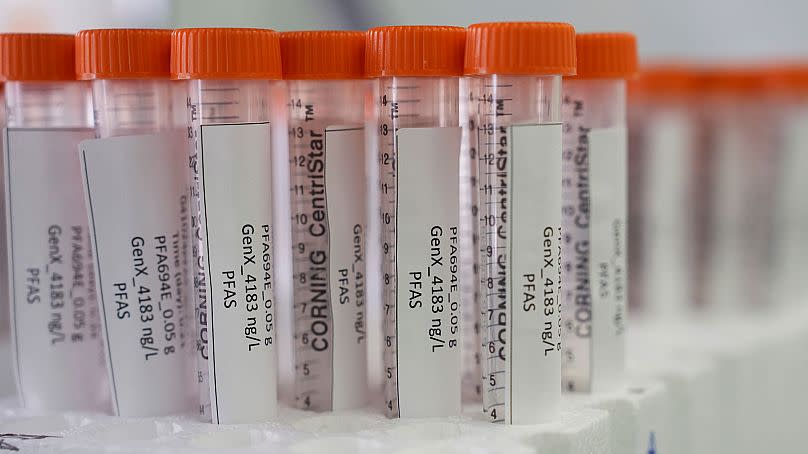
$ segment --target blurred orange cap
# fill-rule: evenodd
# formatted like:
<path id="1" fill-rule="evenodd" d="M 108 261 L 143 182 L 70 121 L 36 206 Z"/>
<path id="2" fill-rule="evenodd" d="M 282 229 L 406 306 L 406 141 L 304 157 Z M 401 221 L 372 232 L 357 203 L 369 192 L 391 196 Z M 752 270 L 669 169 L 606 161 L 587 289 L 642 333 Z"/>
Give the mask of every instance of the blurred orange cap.
<path id="1" fill-rule="evenodd" d="M 154 29 L 96 29 L 80 31 L 75 37 L 76 49 L 75 71 L 78 78 L 82 80 L 107 79 L 149 79 L 169 77 L 170 50 L 170 30 Z"/>
<path id="2" fill-rule="evenodd" d="M 771 79 L 772 86 L 774 90 L 781 94 L 792 95 L 803 95 L 808 94 L 808 62 L 786 62 L 774 67 Z"/>
<path id="3" fill-rule="evenodd" d="M 648 96 L 652 97 L 661 96 L 685 96 L 699 92 L 702 88 L 701 70 L 697 67 L 686 63 L 671 62 L 667 63 L 658 63 L 642 67 L 637 78 L 628 82 L 629 96 Z"/>
<path id="4" fill-rule="evenodd" d="M 171 36 L 171 78 L 176 79 L 278 79 L 282 77 L 279 37 L 277 32 L 267 29 L 237 28 L 191 28 L 175 30 Z"/>
<path id="5" fill-rule="evenodd" d="M 75 80 L 75 44 L 73 35 L 59 34 L 17 33 L 5 33 L 0 35 L 0 80 L 21 81 L 60 81 Z"/>
<path id="6" fill-rule="evenodd" d="M 576 48 L 574 27 L 566 23 L 538 22 L 499 22 L 475 24 L 469 27 L 467 35 L 464 72 L 469 75 L 497 74 L 528 75 L 573 75 L 576 71 Z"/>
<path id="7" fill-rule="evenodd" d="M 577 67 L 576 78 L 631 78 L 637 74 L 638 66 L 637 45 L 635 36 L 630 33 L 586 33 L 576 35 Z"/>
<path id="8" fill-rule="evenodd" d="M 741 96 L 758 95 L 764 93 L 772 87 L 772 73 L 767 68 L 760 66 L 732 65 L 724 65 L 726 66 L 706 67 L 702 68 L 700 75 L 700 86 L 703 91 L 710 94 L 717 94 Z"/>
<path id="9" fill-rule="evenodd" d="M 357 31 L 296 31 L 280 33 L 281 58 L 283 69 L 283 78 L 288 79 L 355 79 L 364 78 L 365 33 Z"/>
<path id="10" fill-rule="evenodd" d="M 440 26 L 389 26 L 373 28 L 368 31 L 366 36 L 365 59 L 366 75 L 370 77 L 393 76 L 461 76 L 463 71 L 463 54 L 466 32 L 462 27 Z"/>

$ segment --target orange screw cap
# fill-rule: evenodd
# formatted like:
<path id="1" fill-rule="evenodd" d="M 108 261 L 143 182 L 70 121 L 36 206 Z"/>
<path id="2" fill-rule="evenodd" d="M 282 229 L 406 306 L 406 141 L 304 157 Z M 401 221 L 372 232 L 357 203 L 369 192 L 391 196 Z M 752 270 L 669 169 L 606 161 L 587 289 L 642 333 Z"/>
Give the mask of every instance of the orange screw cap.
<path id="1" fill-rule="evenodd" d="M 402 76 L 461 76 L 463 68 L 463 56 L 466 31 L 462 27 L 442 26 L 390 26 L 373 28 L 367 31 L 365 53 L 366 71 L 367 77 Z"/>
<path id="2" fill-rule="evenodd" d="M 279 36 L 277 32 L 267 29 L 239 28 L 191 28 L 174 30 L 171 37 L 171 78 L 179 79 L 281 79 L 282 75 Z"/>

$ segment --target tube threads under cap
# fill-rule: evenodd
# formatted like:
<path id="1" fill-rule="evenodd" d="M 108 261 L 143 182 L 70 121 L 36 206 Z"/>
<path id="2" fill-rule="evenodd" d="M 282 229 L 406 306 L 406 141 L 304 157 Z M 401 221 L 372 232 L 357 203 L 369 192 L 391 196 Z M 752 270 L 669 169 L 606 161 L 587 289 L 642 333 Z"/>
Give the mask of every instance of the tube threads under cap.
<path id="1" fill-rule="evenodd" d="M 465 31 L 462 27 L 440 26 L 389 26 L 373 28 L 367 31 L 365 54 L 366 75 L 370 77 L 395 76 L 462 76 L 465 38 Z"/>
<path id="2" fill-rule="evenodd" d="M 617 79 L 634 77 L 638 70 L 637 45 L 635 35 L 628 33 L 587 33 L 576 35 L 577 63 L 577 71 L 576 78 L 612 78 Z"/>
<path id="3" fill-rule="evenodd" d="M 176 79 L 278 79 L 282 77 L 279 34 L 273 30 L 244 28 L 190 28 L 174 30 L 171 37 L 171 78 Z"/>
<path id="4" fill-rule="evenodd" d="M 540 22 L 495 22 L 470 25 L 467 35 L 464 72 L 468 75 L 506 74 L 513 75 L 574 75 L 576 70 L 576 51 L 574 26 L 566 23 Z"/>
<path id="5" fill-rule="evenodd" d="M 60 81 L 75 80 L 75 44 L 73 35 L 55 34 L 21 33 L 0 34 L 0 80 L 15 81 Z"/>
<path id="6" fill-rule="evenodd" d="M 76 48 L 76 58 L 75 69 L 77 77 L 82 80 L 105 79 L 149 79 L 169 77 L 170 49 L 171 30 L 153 29 L 95 29 L 81 31 L 75 36 Z"/>
<path id="7" fill-rule="evenodd" d="M 364 78 L 364 67 L 365 33 L 357 31 L 296 31 L 280 33 L 280 43 L 283 74 L 284 79 L 357 79 Z"/>

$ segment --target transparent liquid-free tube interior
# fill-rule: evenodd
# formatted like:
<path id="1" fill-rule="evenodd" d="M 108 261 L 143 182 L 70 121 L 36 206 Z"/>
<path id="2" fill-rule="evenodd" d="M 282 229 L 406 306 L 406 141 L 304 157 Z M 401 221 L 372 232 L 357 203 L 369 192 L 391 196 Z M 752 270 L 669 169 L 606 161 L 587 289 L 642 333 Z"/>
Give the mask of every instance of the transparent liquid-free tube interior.
<path id="1" fill-rule="evenodd" d="M 135 80 L 93 80 L 93 101 L 97 139 L 82 142 L 81 153 L 94 248 L 99 279 L 97 284 L 101 298 L 102 319 L 114 410 L 122 416 L 150 416 L 181 413 L 190 411 L 193 376 L 190 366 L 187 267 L 188 213 L 188 188 L 186 166 L 185 131 L 177 126 L 172 113 L 172 82 L 166 79 L 139 79 Z"/>
<path id="2" fill-rule="evenodd" d="M 461 275 L 461 298 L 462 321 L 461 326 L 462 340 L 463 400 L 481 401 L 483 397 L 482 374 L 482 337 L 481 333 L 482 309 L 480 302 L 479 251 L 478 157 L 476 139 L 476 117 L 469 114 L 476 111 L 477 104 L 469 83 L 470 78 L 460 78 L 460 115 L 462 130 L 462 141 L 460 159 L 460 239 L 462 257 L 460 261 Z M 472 134 L 476 142 L 472 144 Z"/>
<path id="3" fill-rule="evenodd" d="M 627 312 L 627 181 L 625 81 L 617 79 L 573 79 L 564 81 L 563 113 L 565 121 L 563 163 L 563 265 L 562 280 L 565 284 L 562 300 L 564 321 L 563 389 L 570 391 L 608 391 L 619 387 L 625 360 L 624 336 Z"/>
<path id="4" fill-rule="evenodd" d="M 290 183 L 291 187 L 295 344 L 295 404 L 301 408 L 322 411 L 363 407 L 368 394 L 367 369 L 366 277 L 365 254 L 366 223 L 364 155 L 364 100 L 370 84 L 363 80 L 336 80 L 288 81 Z"/>
<path id="5" fill-rule="evenodd" d="M 460 412 L 461 382 L 461 358 L 459 282 L 459 158 L 460 142 L 458 77 L 387 77 L 380 79 L 379 120 L 379 157 L 383 296 L 385 405 L 389 416 L 447 416 Z"/>
<path id="6" fill-rule="evenodd" d="M 479 171 L 479 197 L 480 277 L 483 312 L 483 408 L 492 422 L 521 424 L 545 421 L 555 416 L 560 401 L 561 355 L 560 274 L 561 186 L 561 78 L 557 76 L 492 76 L 472 78 L 472 89 L 476 104 L 476 130 L 472 139 L 477 148 Z"/>
<path id="7" fill-rule="evenodd" d="M 9 81 L 6 85 L 6 102 L 11 113 L 5 134 L 7 155 L 3 178 L 7 179 L 6 194 L 10 225 L 8 241 L 10 259 L 9 289 L 14 341 L 14 363 L 21 402 L 25 407 L 40 410 L 72 410 L 107 411 L 109 404 L 95 287 L 95 279 L 77 148 L 80 141 L 92 137 L 90 84 L 79 82 L 38 83 Z"/>
<path id="8" fill-rule="evenodd" d="M 183 106 L 173 106 L 172 90 L 174 83 L 167 80 L 98 80 L 93 82 L 93 93 L 96 129 L 99 137 L 111 137 L 153 133 L 169 131 L 178 127 L 172 114 L 173 110 Z"/>
<path id="9" fill-rule="evenodd" d="M 11 128 L 91 128 L 93 124 L 93 116 L 90 86 L 88 82 L 7 82 L 5 86 L 5 96 L 7 108 L 7 126 Z"/>
<path id="10" fill-rule="evenodd" d="M 274 293 L 275 265 L 273 258 L 272 185 L 270 159 L 270 82 L 265 80 L 190 80 L 187 104 L 192 144 L 189 160 L 191 181 L 192 249 L 198 375 L 202 400 L 199 409 L 203 418 L 224 424 L 263 421 L 274 416 L 277 410 L 277 348 Z"/>

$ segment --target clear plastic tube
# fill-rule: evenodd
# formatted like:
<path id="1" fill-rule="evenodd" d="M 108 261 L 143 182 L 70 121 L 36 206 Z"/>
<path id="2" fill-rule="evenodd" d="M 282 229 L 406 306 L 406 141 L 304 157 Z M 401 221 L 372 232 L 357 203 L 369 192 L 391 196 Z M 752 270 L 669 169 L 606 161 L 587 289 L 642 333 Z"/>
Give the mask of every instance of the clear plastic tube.
<path id="1" fill-rule="evenodd" d="M 219 423 L 255 422 L 273 417 L 277 410 L 277 355 L 274 289 L 275 263 L 272 258 L 273 242 L 269 123 L 270 117 L 270 82 L 266 80 L 192 80 L 187 82 L 189 117 L 194 144 L 190 154 L 192 195 L 192 245 L 198 374 L 201 399 L 200 412 L 203 418 Z"/>
<path id="2" fill-rule="evenodd" d="M 8 289 L 8 271 L 7 267 L 8 259 L 7 251 L 6 222 L 6 206 L 5 197 L 0 197 L 0 288 Z M 7 318 L 10 310 L 9 305 L 9 299 L 8 295 L 4 293 L 0 293 L 0 339 L 5 339 L 8 334 L 9 325 Z M 4 88 L 3 84 L 0 84 L 0 130 L 4 130 L 6 126 L 6 112 Z M 4 159 L 0 159 L 0 187 L 5 188 L 5 166 Z M 0 140 L 0 153 L 4 153 L 3 148 L 3 144 L 4 140 Z"/>
<path id="3" fill-rule="evenodd" d="M 562 302 L 565 332 L 562 370 L 564 391 L 607 392 L 620 387 L 625 360 L 625 326 L 627 315 L 627 165 L 625 80 L 619 79 L 571 79 L 564 82 L 563 116 L 565 120 L 562 189 L 563 243 L 562 280 L 565 284 Z"/>
<path id="4" fill-rule="evenodd" d="M 708 274 L 707 299 L 715 312 L 736 312 L 764 306 L 770 302 L 772 258 L 772 220 L 774 216 L 774 192 L 777 167 L 776 144 L 776 132 L 770 125 L 771 112 L 767 110 L 766 101 L 750 95 L 726 96 L 718 95 L 711 105 L 712 113 L 709 119 L 712 157 L 710 164 L 712 185 L 711 204 L 713 216 L 710 234 L 712 238 Z"/>
<path id="5" fill-rule="evenodd" d="M 460 409 L 461 387 L 460 305 L 459 300 L 458 207 L 460 131 L 459 126 L 459 83 L 457 77 L 380 77 L 379 148 L 381 211 L 385 386 L 385 405 L 389 416 L 444 416 L 458 413 Z M 432 226 L 422 244 L 412 240 L 423 233 L 422 224 Z M 406 169 L 401 159 L 406 148 Z M 415 157 L 419 150 L 425 154 L 420 160 Z M 403 184 L 410 193 L 398 192 Z M 419 317 L 426 317 L 429 323 L 424 325 Z M 407 308 L 399 305 L 407 300 Z M 407 243 L 399 244 L 400 239 L 406 239 Z M 430 263 L 430 256 L 439 261 Z"/>
<path id="6" fill-rule="evenodd" d="M 98 80 L 93 82 L 93 93 L 96 129 L 99 138 L 157 133 L 173 130 L 177 128 L 172 112 L 172 91 L 173 83 L 166 80 Z"/>
<path id="7" fill-rule="evenodd" d="M 704 189 L 698 173 L 694 171 L 698 166 L 698 131 L 697 118 L 687 102 L 690 98 L 686 95 L 677 98 L 660 96 L 649 103 L 645 112 L 642 136 L 642 168 L 637 172 L 642 180 L 642 188 L 635 191 L 642 214 L 642 236 L 638 247 L 641 251 L 642 273 L 641 286 L 638 292 L 639 308 L 643 315 L 670 320 L 688 315 L 698 294 L 696 283 L 697 271 L 697 235 L 699 228 L 695 198 L 703 199 Z"/>
<path id="8" fill-rule="evenodd" d="M 99 79 L 92 82 L 96 137 L 100 138 L 83 146 L 87 191 L 94 233 L 94 242 L 100 275 L 98 287 L 102 295 L 102 314 L 115 411 L 120 415 L 137 416 L 185 413 L 191 409 L 192 376 L 188 317 L 187 252 L 188 211 L 187 176 L 182 167 L 186 161 L 182 145 L 185 131 L 176 122 L 172 107 L 174 84 L 166 79 Z M 124 204 L 116 203 L 116 193 L 125 200 Z"/>
<path id="9" fill-rule="evenodd" d="M 773 281 L 773 298 L 782 305 L 787 306 L 801 303 L 802 297 L 808 290 L 802 271 L 808 266 L 808 247 L 803 239 L 804 232 L 808 231 L 808 205 L 802 201 L 808 187 L 803 176 L 803 171 L 808 165 L 808 152 L 808 100 L 802 95 L 781 99 L 780 135 L 781 155 L 778 160 L 779 183 L 777 184 L 778 196 L 775 202 L 776 213 L 774 217 L 777 228 L 774 232 L 775 268 L 776 277 Z"/>
<path id="10" fill-rule="evenodd" d="M 107 411 L 109 403 L 95 287 L 95 279 L 77 149 L 79 141 L 92 137 L 91 94 L 89 84 L 81 82 L 8 82 L 5 87 L 8 116 L 7 131 L 7 196 L 11 228 L 9 232 L 10 274 L 14 350 L 19 392 L 23 406 L 40 410 L 78 410 Z"/>
<path id="11" fill-rule="evenodd" d="M 561 362 L 560 267 L 561 189 L 557 182 L 561 171 L 561 76 L 516 76 L 492 75 L 473 78 L 473 89 L 476 101 L 476 139 L 479 167 L 480 274 L 483 312 L 483 406 L 491 421 L 521 424 L 545 421 L 555 416 L 560 402 Z M 518 198 L 522 194 L 530 194 L 529 198 Z"/>
<path id="12" fill-rule="evenodd" d="M 469 85 L 471 80 L 466 77 L 460 79 L 461 100 L 459 113 L 462 123 L 462 145 L 460 157 L 460 226 L 461 258 L 460 262 L 461 274 L 461 301 L 462 321 L 461 325 L 463 361 L 463 399 L 478 402 L 482 400 L 482 346 L 481 323 L 483 316 L 480 302 L 479 249 L 479 231 L 478 156 L 476 143 L 472 143 L 472 135 L 476 135 L 476 119 L 469 114 L 476 110 L 476 101 Z"/>
<path id="13" fill-rule="evenodd" d="M 298 407 L 320 411 L 349 409 L 363 406 L 368 395 L 366 297 L 366 209 L 363 198 L 366 191 L 364 169 L 364 101 L 369 82 L 361 80 L 289 80 L 288 87 L 290 168 L 295 334 L 295 402 Z"/>

